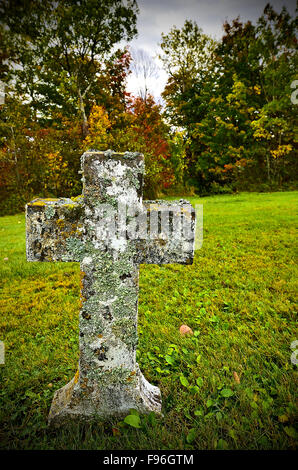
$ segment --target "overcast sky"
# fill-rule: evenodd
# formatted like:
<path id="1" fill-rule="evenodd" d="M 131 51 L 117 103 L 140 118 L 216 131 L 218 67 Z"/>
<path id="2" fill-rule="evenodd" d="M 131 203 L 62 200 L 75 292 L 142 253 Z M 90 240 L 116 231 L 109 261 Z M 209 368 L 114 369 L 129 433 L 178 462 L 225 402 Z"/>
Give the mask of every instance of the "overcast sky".
<path id="1" fill-rule="evenodd" d="M 194 20 L 203 29 L 204 33 L 208 34 L 217 39 L 221 38 L 223 33 L 222 26 L 226 19 L 230 21 L 238 16 L 245 21 L 250 20 L 254 22 L 260 17 L 268 0 L 154 0 L 137 0 L 140 12 L 139 12 L 137 25 L 138 29 L 138 37 L 130 43 L 130 47 L 144 49 L 153 56 L 157 54 L 159 50 L 158 44 L 161 42 L 161 32 L 165 33 L 169 32 L 172 26 L 182 27 L 186 19 Z M 157 99 L 164 87 L 167 78 L 165 73 L 161 70 L 158 78 L 152 79 L 150 83 L 151 91 Z M 296 0 L 270 0 L 271 5 L 279 12 L 284 4 L 291 15 L 295 15 Z M 132 75 L 129 79 L 128 86 L 128 90 L 136 94 L 140 85 L 136 77 Z"/>

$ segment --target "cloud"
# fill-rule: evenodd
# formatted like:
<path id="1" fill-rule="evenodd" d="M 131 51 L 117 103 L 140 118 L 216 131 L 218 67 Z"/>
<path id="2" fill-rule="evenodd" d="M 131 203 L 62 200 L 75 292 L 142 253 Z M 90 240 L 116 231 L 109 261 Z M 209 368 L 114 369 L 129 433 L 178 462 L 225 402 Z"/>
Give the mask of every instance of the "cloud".
<path id="1" fill-rule="evenodd" d="M 140 11 L 138 22 L 139 37 L 133 42 L 140 44 L 141 47 L 154 51 L 161 39 L 161 32 L 167 33 L 173 25 L 181 27 L 186 19 L 190 19 L 195 20 L 205 33 L 215 36 L 220 39 L 222 32 L 222 25 L 225 20 L 231 20 L 235 18 L 239 15 L 245 20 L 249 19 L 255 21 L 261 14 L 268 0 L 138 0 Z M 271 3 L 275 9 L 280 10 L 284 4 L 290 12 L 294 15 L 295 5 L 293 0 L 271 0 Z"/>
<path id="2" fill-rule="evenodd" d="M 292 0 L 183 0 L 138 0 L 138 3 L 140 11 L 138 19 L 138 37 L 131 42 L 131 47 L 144 49 L 153 56 L 156 56 L 160 49 L 158 45 L 161 41 L 161 33 L 168 33 L 173 26 L 182 27 L 186 19 L 194 20 L 203 30 L 207 34 L 217 39 L 221 38 L 223 34 L 222 24 L 227 20 L 230 21 L 239 16 L 244 21 L 250 20 L 254 22 L 260 17 L 266 4 L 270 1 L 271 5 L 279 12 L 284 4 L 292 15 L 295 13 L 295 2 Z M 166 81 L 166 76 L 163 71 L 160 76 L 152 85 L 154 91 L 154 95 L 158 97 L 162 90 Z M 137 92 L 136 78 L 131 76 L 129 80 L 129 91 Z"/>

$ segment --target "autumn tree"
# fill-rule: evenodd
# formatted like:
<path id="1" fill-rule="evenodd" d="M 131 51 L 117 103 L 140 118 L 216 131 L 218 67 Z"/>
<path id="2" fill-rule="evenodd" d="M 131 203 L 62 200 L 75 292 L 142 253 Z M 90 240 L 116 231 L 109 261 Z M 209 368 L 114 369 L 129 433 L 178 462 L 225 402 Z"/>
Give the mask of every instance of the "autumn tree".
<path id="1" fill-rule="evenodd" d="M 258 20 L 256 29 L 257 41 L 257 48 L 260 59 L 260 87 L 263 99 L 262 105 L 258 110 L 251 125 L 254 131 L 254 137 L 257 143 L 258 154 L 266 169 L 266 175 L 268 183 L 280 183 L 284 180 L 291 180 L 297 171 L 296 153 L 297 147 L 297 137 L 295 127 L 297 130 L 297 112 L 295 106 L 291 101 L 291 84 L 297 77 L 298 56 L 297 51 L 297 19 L 292 18 L 284 7 L 279 14 L 269 4 L 265 7 L 263 15 Z"/>
<path id="2" fill-rule="evenodd" d="M 3 72 L 2 80 L 8 83 L 12 80 L 15 84 L 19 93 L 29 97 L 33 108 L 48 116 L 53 107 L 72 111 L 77 108 L 82 122 L 83 134 L 88 134 L 86 103 L 93 87 L 96 86 L 98 75 L 102 70 L 102 64 L 117 43 L 122 40 L 130 40 L 136 33 L 136 23 L 137 5 L 135 0 L 65 0 L 58 2 L 51 0 L 26 0 L 22 2 L 11 0 L 2 0 L 0 6 L 2 30 L 6 32 L 5 50 L 13 50 L 9 72 Z"/>
<path id="3" fill-rule="evenodd" d="M 171 124 L 187 128 L 192 121 L 190 117 L 192 102 L 191 104 L 190 95 L 195 86 L 197 94 L 208 76 L 215 74 L 213 56 L 216 42 L 203 32 L 194 21 L 186 20 L 184 26 L 180 29 L 173 27 L 168 34 L 162 34 L 162 41 L 160 45 L 162 52 L 159 56 L 167 73 L 169 78 L 164 91 L 162 95 L 166 103 L 166 112 Z"/>
<path id="4" fill-rule="evenodd" d="M 109 111 L 113 125 L 121 127 L 129 98 L 125 88 L 127 75 L 129 71 L 130 56 L 126 48 L 116 49 L 116 45 L 120 40 L 132 38 L 135 33 L 137 6 L 135 0 L 66 0 L 59 2 L 51 0 L 25 0 L 21 2 L 10 0 L 0 0 L 1 21 L 0 26 L 0 78 L 6 85 L 6 101 L 0 108 L 0 139 L 0 164 L 3 176 L 0 182 L 1 212 L 11 212 L 23 209 L 25 202 L 36 196 L 60 196 L 64 194 L 75 195 L 81 191 L 80 177 L 78 173 L 84 138 L 88 133 L 88 117 L 93 106 L 98 105 L 104 106 Z"/>
<path id="5" fill-rule="evenodd" d="M 110 148 L 117 151 L 135 151 L 143 153 L 145 158 L 146 171 L 144 192 L 146 197 L 153 198 L 164 193 L 174 182 L 174 172 L 170 152 L 170 148 L 168 140 L 168 134 L 169 130 L 162 117 L 161 106 L 155 103 L 154 98 L 148 94 L 146 101 L 139 97 L 131 99 L 130 106 L 124 116 L 124 126 L 120 128 L 112 126 L 109 114 L 102 106 L 94 106 L 89 118 L 89 133 L 86 137 L 84 144 L 85 148 L 96 148 L 101 151 L 104 148 Z"/>
<path id="6" fill-rule="evenodd" d="M 257 187 L 266 182 L 272 187 L 292 179 L 296 167 L 294 125 L 295 120 L 294 105 L 290 102 L 291 88 L 297 66 L 297 19 L 291 18 L 284 7 L 278 14 L 270 6 L 266 5 L 264 12 L 255 25 L 250 22 L 242 23 L 239 18 L 224 24 L 224 35 L 221 42 L 216 44 L 205 36 L 193 22 L 187 22 L 179 31 L 176 27 L 167 35 L 163 35 L 162 49 L 164 53 L 161 57 L 169 74 L 169 79 L 163 95 L 167 105 L 166 113 L 172 125 L 179 127 L 185 131 L 189 143 L 186 152 L 187 157 L 185 173 L 189 182 L 203 192 L 223 192 L 234 188 Z"/>
<path id="7" fill-rule="evenodd" d="M 278 14 L 268 3 L 255 26 L 249 21 L 244 24 L 237 18 L 230 24 L 226 22 L 224 26 L 225 35 L 216 51 L 220 69 L 219 89 L 223 97 L 227 97 L 235 84 L 235 77 L 246 91 L 244 101 L 241 102 L 241 116 L 250 115 L 242 121 L 241 130 L 245 135 L 246 143 L 244 147 L 243 154 L 249 163 L 241 181 L 242 188 L 246 177 L 246 185 L 250 181 L 259 182 L 266 181 L 270 184 L 280 184 L 289 178 L 289 168 L 294 169 L 294 135 L 295 109 L 290 100 L 291 92 L 290 86 L 295 77 L 295 72 L 297 68 L 297 20 L 291 17 L 284 7 Z M 240 109 L 239 100 L 234 100 L 234 104 Z M 241 117 L 237 121 L 238 129 L 241 122 Z M 230 116 L 228 107 L 226 116 Z M 233 164 L 231 160 L 229 167 Z"/>

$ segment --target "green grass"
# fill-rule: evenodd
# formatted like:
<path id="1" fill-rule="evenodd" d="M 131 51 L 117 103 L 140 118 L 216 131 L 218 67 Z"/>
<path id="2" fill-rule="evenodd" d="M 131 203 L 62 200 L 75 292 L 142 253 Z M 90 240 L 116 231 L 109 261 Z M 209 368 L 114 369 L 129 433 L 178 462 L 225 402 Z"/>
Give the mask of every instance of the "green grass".
<path id="1" fill-rule="evenodd" d="M 246 194 L 210 197 L 202 199 L 190 198 L 193 203 L 204 203 L 204 241 L 202 249 L 196 253 L 194 265 L 142 266 L 140 280 L 139 335 L 138 361 L 147 379 L 161 387 L 164 417 L 141 417 L 141 429 L 135 429 L 112 420 L 83 426 L 74 426 L 53 432 L 46 429 L 46 420 L 54 391 L 70 380 L 76 371 L 78 356 L 79 267 L 75 264 L 27 263 L 25 256 L 25 227 L 23 214 L 0 218 L 1 309 L 0 338 L 6 346 L 6 363 L 0 367 L 0 448 L 21 449 L 280 449 L 294 448 L 297 436 L 295 429 L 297 366 L 291 363 L 290 343 L 298 338 L 295 320 L 297 283 L 297 267 L 295 263 L 295 217 L 297 210 L 297 192 L 265 194 Z M 179 327 L 186 323 L 194 330 L 195 336 L 180 338 Z M 234 371 L 240 378 L 240 383 L 235 382 Z"/>

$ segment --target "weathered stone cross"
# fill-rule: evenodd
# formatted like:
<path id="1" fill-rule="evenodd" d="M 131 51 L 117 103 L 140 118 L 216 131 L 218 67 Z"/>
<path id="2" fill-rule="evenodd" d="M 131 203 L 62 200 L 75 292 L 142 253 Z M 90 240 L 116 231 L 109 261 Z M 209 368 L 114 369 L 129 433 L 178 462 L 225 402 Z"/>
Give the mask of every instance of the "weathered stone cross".
<path id="1" fill-rule="evenodd" d="M 144 170 L 144 160 L 142 154 L 87 151 L 82 157 L 83 195 L 73 199 L 35 199 L 26 206 L 27 230 L 27 261 L 79 261 L 81 266 L 81 306 L 79 323 L 80 347 L 79 371 L 69 383 L 55 393 L 49 416 L 49 424 L 58 425 L 71 419 L 90 419 L 95 416 L 103 417 L 127 414 L 132 407 L 142 412 L 161 411 L 160 391 L 143 377 L 136 362 L 138 294 L 139 263 L 163 264 L 168 263 L 191 264 L 193 259 L 195 222 L 194 208 L 186 201 L 181 200 L 176 202 L 152 201 L 142 202 L 142 189 Z"/>

